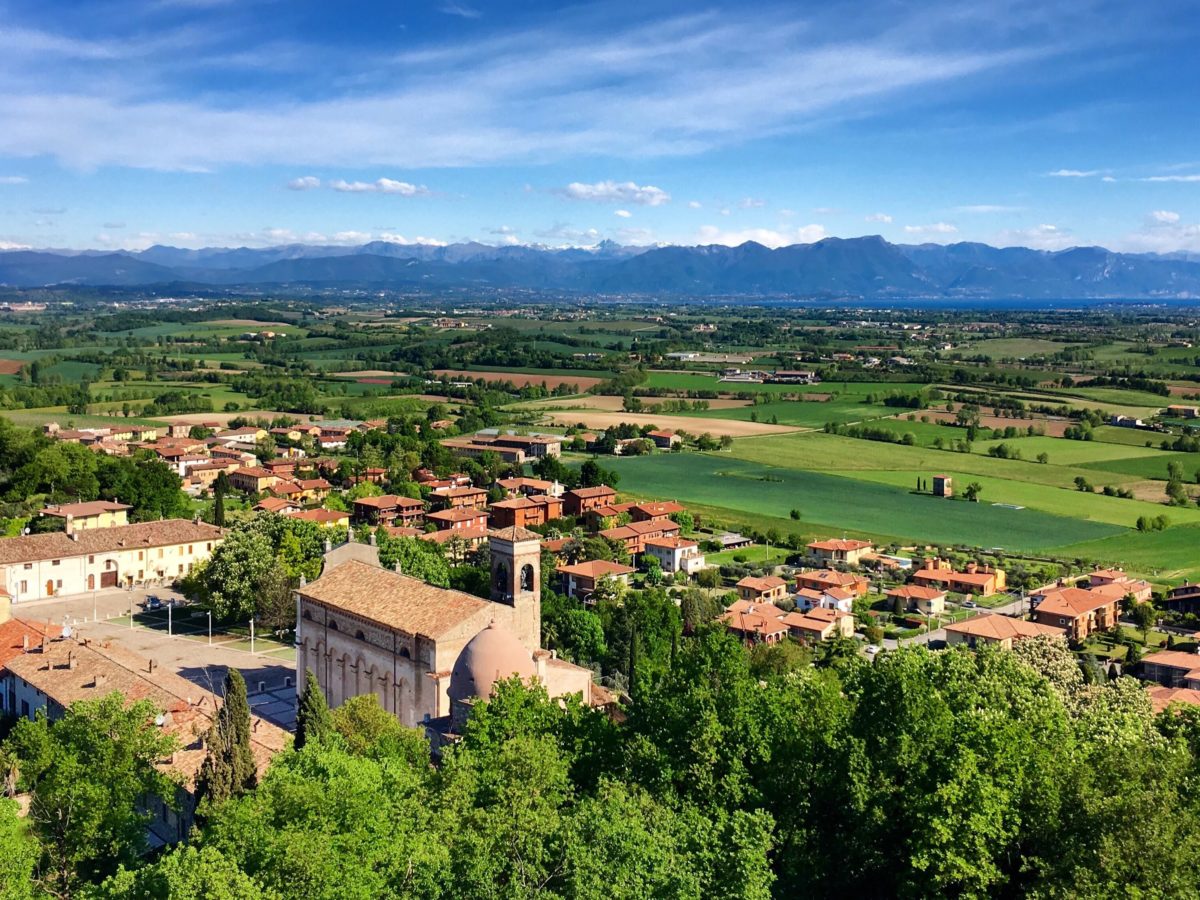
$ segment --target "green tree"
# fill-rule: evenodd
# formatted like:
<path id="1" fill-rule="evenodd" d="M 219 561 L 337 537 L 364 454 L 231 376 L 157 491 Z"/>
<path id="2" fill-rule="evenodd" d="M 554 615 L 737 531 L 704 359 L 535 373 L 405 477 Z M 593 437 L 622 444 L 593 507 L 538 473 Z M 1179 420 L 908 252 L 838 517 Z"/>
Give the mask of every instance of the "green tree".
<path id="1" fill-rule="evenodd" d="M 170 898 L 174 900 L 277 900 L 284 896 L 274 891 L 266 891 L 240 869 L 236 862 L 210 846 L 195 847 L 185 845 L 174 849 L 157 861 L 132 869 L 123 868 L 89 895 L 101 900 L 126 900 L 130 898 Z"/>
<path id="2" fill-rule="evenodd" d="M 965 499 L 971 502 L 978 502 L 978 498 L 984 487 L 978 482 L 973 482 L 969 483 L 963 491 L 963 495 Z"/>
<path id="3" fill-rule="evenodd" d="M 39 845 L 27 829 L 24 822 L 17 814 L 18 807 L 14 801 L 0 796 L 0 900 L 25 900 L 34 896 L 34 873 L 39 854 Z"/>
<path id="4" fill-rule="evenodd" d="M 297 751 L 310 742 L 320 742 L 326 740 L 333 732 L 333 726 L 329 709 L 323 692 L 312 669 L 305 669 L 304 686 L 297 710 L 294 746 Z"/>
<path id="5" fill-rule="evenodd" d="M 429 765 L 430 747 L 421 729 L 404 727 L 394 715 L 383 709 L 374 693 L 351 697 L 330 714 L 330 724 L 350 753 L 382 759 L 388 758 L 401 761 L 418 770 Z"/>
<path id="6" fill-rule="evenodd" d="M 97 881 L 114 872 L 121 865 L 133 865 L 146 849 L 148 816 L 144 811 L 146 803 L 156 799 L 170 806 L 175 800 L 175 784 L 155 766 L 177 746 L 175 740 L 155 727 L 152 720 L 159 710 L 147 700 L 126 705 L 119 693 L 98 700 L 78 701 L 69 707 L 62 718 L 52 722 L 41 713 L 35 721 L 21 719 L 7 740 L 4 748 L 17 760 L 19 775 L 16 786 L 30 795 L 29 824 L 41 847 L 39 880 L 47 892 L 59 895 L 72 895 L 85 883 Z"/>
<path id="7" fill-rule="evenodd" d="M 257 778 L 256 763 L 250 743 L 251 723 L 245 681 L 238 670 L 231 668 L 227 673 L 224 684 L 224 700 L 207 735 L 208 751 L 197 778 L 197 798 L 210 806 L 222 804 L 232 798 L 240 796 L 253 788 Z"/>

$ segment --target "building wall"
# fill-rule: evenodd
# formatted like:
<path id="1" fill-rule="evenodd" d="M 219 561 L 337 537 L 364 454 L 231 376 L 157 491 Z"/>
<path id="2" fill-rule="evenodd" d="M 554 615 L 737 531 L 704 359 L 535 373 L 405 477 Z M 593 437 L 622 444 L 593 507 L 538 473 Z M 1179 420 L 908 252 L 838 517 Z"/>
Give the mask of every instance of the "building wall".
<path id="1" fill-rule="evenodd" d="M 52 596 L 77 594 L 102 589 L 102 573 L 116 571 L 118 587 L 127 587 L 139 582 L 167 583 L 187 573 L 198 563 L 207 559 L 219 541 L 213 540 L 153 547 L 125 548 L 112 552 L 10 564 L 4 567 L 0 581 L 16 603 L 46 598 Z"/>

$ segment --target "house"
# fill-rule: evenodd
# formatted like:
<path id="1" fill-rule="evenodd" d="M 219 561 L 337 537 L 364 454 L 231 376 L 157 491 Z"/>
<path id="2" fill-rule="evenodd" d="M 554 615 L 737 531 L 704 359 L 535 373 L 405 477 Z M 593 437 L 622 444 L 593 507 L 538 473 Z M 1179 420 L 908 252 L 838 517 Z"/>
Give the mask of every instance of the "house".
<path id="1" fill-rule="evenodd" d="M 1169 688 L 1177 688 L 1200 689 L 1200 654 L 1173 650 L 1162 650 L 1146 655 L 1140 662 L 1139 674 L 1144 679 Z"/>
<path id="2" fill-rule="evenodd" d="M 261 499 L 253 508 L 254 511 L 265 512 L 284 515 L 300 511 L 299 505 L 292 500 L 279 497 L 272 496 Z"/>
<path id="3" fill-rule="evenodd" d="M 298 426 L 282 426 L 270 428 L 268 433 L 274 438 L 292 442 L 300 442 L 305 435 Z"/>
<path id="4" fill-rule="evenodd" d="M 973 649 L 984 644 L 995 645 L 1010 651 L 1014 642 L 1028 638 L 1042 636 L 1063 638 L 1063 629 L 1030 621 L 997 614 L 982 614 L 945 626 L 947 646 L 963 644 Z"/>
<path id="5" fill-rule="evenodd" d="M 812 542 L 807 545 L 809 556 L 826 564 L 858 565 L 863 556 L 873 551 L 873 544 L 867 541 L 848 539 L 832 539 Z"/>
<path id="6" fill-rule="evenodd" d="M 1166 407 L 1163 414 L 1168 417 L 1183 419 L 1193 419 L 1200 418 L 1200 407 L 1185 405 L 1177 405 L 1173 404 Z"/>
<path id="7" fill-rule="evenodd" d="M 280 479 L 268 470 L 257 466 L 250 466 L 237 469 L 229 474 L 229 479 L 233 488 L 248 493 L 260 493 L 275 485 Z"/>
<path id="8" fill-rule="evenodd" d="M 488 512 L 474 509 L 455 508 L 427 513 L 425 517 L 426 521 L 434 525 L 438 531 L 447 531 L 481 529 L 486 530 L 488 523 Z"/>
<path id="9" fill-rule="evenodd" d="M 445 447 L 453 452 L 457 456 L 469 458 L 478 458 L 488 453 L 496 454 L 503 462 L 515 464 L 523 464 L 526 460 L 526 454 L 522 449 L 489 443 L 480 443 L 475 441 L 458 438 L 448 438 L 439 442 Z"/>
<path id="10" fill-rule="evenodd" d="M 562 443 L 561 437 L 544 435 L 529 436 L 521 435 L 498 435 L 488 441 L 488 445 L 498 449 L 505 448 L 512 448 L 523 452 L 526 457 L 532 459 L 561 455 Z M 484 442 L 477 435 L 477 442 Z"/>
<path id="11" fill-rule="evenodd" d="M 945 612 L 946 591 L 937 588 L 915 585 L 903 585 L 889 590 L 884 594 L 895 604 L 894 608 L 901 611 L 914 611 L 927 615 L 939 615 Z"/>
<path id="12" fill-rule="evenodd" d="M 714 540 L 721 545 L 722 550 L 729 550 L 740 549 L 751 546 L 753 542 L 750 538 L 738 533 L 730 532 L 726 532 L 719 535 L 715 536 Z"/>
<path id="13" fill-rule="evenodd" d="M 239 468 L 239 463 L 233 460 L 212 460 L 208 462 L 190 466 L 187 471 L 185 489 L 190 486 L 197 493 L 209 490 L 222 473 L 229 474 Z"/>
<path id="14" fill-rule="evenodd" d="M 453 508 L 486 509 L 488 500 L 488 493 L 485 489 L 468 486 L 463 486 L 435 490 L 430 496 L 431 503 L 442 509 Z"/>
<path id="15" fill-rule="evenodd" d="M 1188 582 L 1168 590 L 1165 596 L 1164 601 L 1168 608 L 1179 612 L 1190 613 L 1200 612 L 1200 583 L 1192 583 Z"/>
<path id="16" fill-rule="evenodd" d="M 615 527 L 620 517 L 627 516 L 632 521 L 632 508 L 638 504 L 631 502 L 608 504 L 592 507 L 583 515 L 584 523 L 588 530 L 599 531 L 609 528 Z"/>
<path id="17" fill-rule="evenodd" d="M 1118 622 L 1120 606 L 1124 593 L 1099 590 L 1085 590 L 1077 588 L 1063 588 L 1044 595 L 1033 609 L 1032 616 L 1034 622 L 1063 629 L 1070 641 L 1081 642 L 1092 632 L 1108 630 Z"/>
<path id="18" fill-rule="evenodd" d="M 353 520 L 374 526 L 381 525 L 399 525 L 405 527 L 416 526 L 421 520 L 425 511 L 423 502 L 413 498 L 390 495 L 384 495 L 373 497 L 364 497 L 353 501 Z"/>
<path id="19" fill-rule="evenodd" d="M 279 477 L 284 478 L 292 476 L 295 472 L 297 467 L 297 462 L 293 459 L 288 459 L 281 458 L 269 460 L 261 464 L 262 468 Z"/>
<path id="20" fill-rule="evenodd" d="M 987 566 L 980 566 L 974 562 L 968 563 L 964 572 L 956 572 L 949 561 L 935 558 L 926 558 L 924 567 L 913 574 L 913 583 L 928 587 L 936 587 L 963 594 L 972 594 L 987 597 L 1005 589 L 1006 585 L 1005 573 L 1000 569 Z"/>
<path id="21" fill-rule="evenodd" d="M 643 553 L 646 540 L 679 535 L 681 529 L 678 524 L 668 519 L 649 521 L 631 522 L 627 525 L 619 526 L 599 532 L 600 536 L 612 541 L 622 543 L 632 558 Z"/>
<path id="22" fill-rule="evenodd" d="M 933 483 L 932 492 L 934 496 L 944 498 L 953 498 L 953 482 L 952 477 L 943 474 L 933 475 Z"/>
<path id="23" fill-rule="evenodd" d="M 1147 693 L 1150 699 L 1153 709 L 1156 714 L 1164 711 L 1173 705 L 1182 704 L 1200 706 L 1200 690 L 1188 688 L 1173 688 L 1157 685 L 1147 688 Z"/>
<path id="24" fill-rule="evenodd" d="M 566 492 L 563 496 L 565 514 L 569 516 L 580 517 L 594 507 L 611 504 L 616 499 L 616 491 L 611 487 L 604 485 L 578 488 Z"/>
<path id="25" fill-rule="evenodd" d="M 670 450 L 679 446 L 682 442 L 681 436 L 669 430 L 651 430 L 644 435 L 651 440 L 657 448 Z"/>
<path id="26" fill-rule="evenodd" d="M 752 607 L 742 611 L 727 611 L 721 618 L 728 630 L 749 645 L 760 643 L 772 644 L 777 643 L 790 633 L 790 628 L 783 622 L 783 612 L 768 602 L 761 607 Z"/>
<path id="27" fill-rule="evenodd" d="M 1152 585 L 1144 580 L 1134 579 L 1121 569 L 1097 569 L 1089 574 L 1089 590 L 1104 590 L 1122 597 L 1132 596 L 1135 601 L 1144 602 L 1152 599 L 1153 592 Z"/>
<path id="28" fill-rule="evenodd" d="M 563 592 L 587 603 L 599 583 L 605 579 L 611 579 L 623 585 L 628 585 L 630 575 L 636 571 L 633 567 L 609 561 L 594 560 L 570 565 L 560 565 L 555 569 L 561 579 Z"/>
<path id="29" fill-rule="evenodd" d="M 297 479 L 294 483 L 301 489 L 301 497 L 307 502 L 319 503 L 324 501 L 329 495 L 332 489 L 332 484 L 323 478 L 310 478 L 306 479 Z"/>
<path id="30" fill-rule="evenodd" d="M 314 522 L 324 527 L 348 527 L 350 523 L 350 517 L 348 513 L 340 511 L 321 508 L 317 509 L 307 510 L 294 513 L 293 518 L 300 520 Z"/>
<path id="31" fill-rule="evenodd" d="M 499 479 L 494 483 L 503 490 L 508 497 L 520 495 L 528 496 L 539 495 L 546 495 L 561 498 L 564 492 L 564 487 L 558 482 L 526 477 L 513 477 L 515 478 Z"/>
<path id="32" fill-rule="evenodd" d="M 77 503 L 47 506 L 40 511 L 40 516 L 47 517 L 60 518 L 64 520 L 64 530 L 68 533 L 81 530 L 128 525 L 127 515 L 130 505 L 111 501 L 98 500 Z"/>
<path id="33" fill-rule="evenodd" d="M 485 524 L 459 528 L 445 529 L 427 532 L 416 535 L 418 539 L 441 545 L 448 545 L 459 542 L 469 549 L 473 549 L 487 541 L 489 532 L 485 519 Z"/>
<path id="34" fill-rule="evenodd" d="M 661 519 L 667 519 L 674 515 L 686 511 L 685 507 L 674 501 L 659 501 L 655 502 L 646 502 L 634 504 L 629 510 L 632 521 L 651 521 Z"/>
<path id="35" fill-rule="evenodd" d="M 658 560 L 663 572 L 670 574 L 681 571 L 690 576 L 705 568 L 705 557 L 700 551 L 696 541 L 674 535 L 646 539 L 643 543 L 644 551 Z"/>
<path id="36" fill-rule="evenodd" d="M 747 576 L 739 581 L 736 586 L 739 598 L 746 601 L 762 603 L 763 602 L 772 603 L 787 596 L 787 583 L 784 579 L 774 576 L 759 577 Z"/>
<path id="37" fill-rule="evenodd" d="M 863 596 L 868 592 L 869 586 L 868 580 L 860 575 L 828 569 L 802 571 L 796 574 L 795 581 L 797 589 L 803 588 L 823 593 L 834 588 L 840 588 L 856 596 Z"/>
<path id="38" fill-rule="evenodd" d="M 171 519 L 65 533 L 59 532 L 0 539 L 0 589 L 5 590 L 15 603 L 117 587 L 132 588 L 135 584 L 171 582 L 187 573 L 198 563 L 206 560 L 223 537 L 223 529 L 199 521 Z"/>
<path id="39" fill-rule="evenodd" d="M 152 726 L 176 738 L 179 748 L 156 763 L 159 769 L 179 781 L 173 805 L 156 802 L 144 810 L 148 817 L 148 842 L 152 848 L 185 840 L 193 824 L 197 777 L 208 753 L 205 743 L 223 699 L 174 673 L 160 669 L 155 662 L 116 646 L 94 640 L 56 637 L 41 642 L 8 659 L 0 671 L 0 694 L 10 698 L 19 714 L 32 720 L 41 711 L 51 720 L 61 718 L 69 706 L 80 701 L 101 699 L 116 691 L 129 701 L 147 700 L 157 709 Z M 249 744 L 259 776 L 264 775 L 272 757 L 286 748 L 291 738 L 285 731 L 251 712 Z"/>
<path id="40" fill-rule="evenodd" d="M 547 495 L 532 495 L 515 497 L 492 504 L 490 508 L 492 527 L 498 528 L 511 527 L 529 528 L 542 526 L 549 522 L 562 517 L 563 500 Z"/>
<path id="41" fill-rule="evenodd" d="M 252 444 L 265 440 L 268 435 L 267 430 L 256 426 L 245 426 L 235 429 L 230 429 L 222 431 L 215 435 L 215 439 L 224 444 L 239 442 L 246 442 Z"/>
<path id="42" fill-rule="evenodd" d="M 828 640 L 836 636 L 850 638 L 854 633 L 854 616 L 848 612 L 818 607 L 805 614 L 794 612 L 786 614 L 781 620 L 787 627 L 790 635 L 797 640 L 808 643 Z"/>

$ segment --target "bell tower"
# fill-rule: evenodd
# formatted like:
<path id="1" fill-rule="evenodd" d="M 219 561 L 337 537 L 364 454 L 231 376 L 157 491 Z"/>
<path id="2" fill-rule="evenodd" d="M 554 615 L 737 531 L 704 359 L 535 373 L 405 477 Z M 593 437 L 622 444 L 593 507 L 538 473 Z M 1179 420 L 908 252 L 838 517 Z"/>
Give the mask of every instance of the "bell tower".
<path id="1" fill-rule="evenodd" d="M 522 527 L 511 527 L 489 532 L 489 543 L 491 562 L 491 585 L 490 598 L 493 603 L 511 608 L 510 616 L 497 616 L 511 622 L 512 630 L 523 644 L 531 650 L 540 649 L 540 584 L 541 542 L 540 535 Z"/>

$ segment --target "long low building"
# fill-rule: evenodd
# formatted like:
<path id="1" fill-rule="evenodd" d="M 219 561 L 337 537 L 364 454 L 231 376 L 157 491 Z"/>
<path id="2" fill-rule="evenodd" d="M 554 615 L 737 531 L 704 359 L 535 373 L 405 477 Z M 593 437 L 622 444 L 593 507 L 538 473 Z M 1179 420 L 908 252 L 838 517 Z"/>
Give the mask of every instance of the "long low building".
<path id="1" fill-rule="evenodd" d="M 198 563 L 207 559 L 223 538 L 224 530 L 209 524 L 183 518 L 62 533 L 50 533 L 0 539 L 0 587 L 7 591 L 15 604 L 59 595 L 151 583 L 168 583 L 187 574 Z"/>

